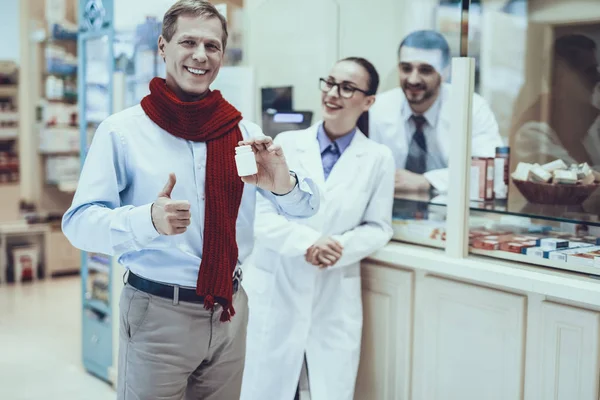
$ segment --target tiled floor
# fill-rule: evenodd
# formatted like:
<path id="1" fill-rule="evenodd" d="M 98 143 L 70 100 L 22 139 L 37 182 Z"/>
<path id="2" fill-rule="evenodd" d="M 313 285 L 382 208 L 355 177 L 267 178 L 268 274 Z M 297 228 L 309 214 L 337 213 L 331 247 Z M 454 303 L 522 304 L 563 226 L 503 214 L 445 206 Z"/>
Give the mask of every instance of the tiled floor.
<path id="1" fill-rule="evenodd" d="M 81 359 L 81 318 L 80 313 L 81 297 L 81 282 L 79 277 L 50 279 L 18 285 L 0 285 L 0 399 L 7 400 L 113 400 L 117 397 L 111 386 L 90 375 L 83 369 Z"/>

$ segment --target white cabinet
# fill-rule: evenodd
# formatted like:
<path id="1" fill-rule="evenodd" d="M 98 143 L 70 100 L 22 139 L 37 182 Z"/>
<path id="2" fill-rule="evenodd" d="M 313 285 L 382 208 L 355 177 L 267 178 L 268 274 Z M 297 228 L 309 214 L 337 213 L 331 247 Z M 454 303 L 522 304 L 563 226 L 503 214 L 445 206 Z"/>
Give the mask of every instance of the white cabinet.
<path id="1" fill-rule="evenodd" d="M 364 317 L 361 358 L 355 396 L 356 400 L 393 399 L 402 400 L 408 399 L 410 376 L 410 356 L 411 352 L 412 300 L 414 273 L 372 263 L 364 263 L 362 270 L 362 284 Z"/>
<path id="2" fill-rule="evenodd" d="M 417 281 L 414 336 L 413 391 L 412 399 L 443 400 L 518 400 L 523 398 L 524 349 L 526 297 L 435 277 L 426 276 Z"/>
<path id="3" fill-rule="evenodd" d="M 79 250 L 72 246 L 59 227 L 50 231 L 46 237 L 47 241 L 46 245 L 47 253 L 46 262 L 47 260 L 46 271 L 46 276 L 52 276 L 53 274 L 77 271 L 80 269 L 81 261 L 81 254 Z"/>
<path id="4" fill-rule="evenodd" d="M 538 400 L 552 399 L 557 400 L 597 400 L 599 396 L 599 343 L 600 313 L 544 301 L 541 308 L 541 351 L 535 359 L 529 362 L 537 363 L 535 370 L 540 371 L 541 377 L 538 389 L 532 391 Z"/>

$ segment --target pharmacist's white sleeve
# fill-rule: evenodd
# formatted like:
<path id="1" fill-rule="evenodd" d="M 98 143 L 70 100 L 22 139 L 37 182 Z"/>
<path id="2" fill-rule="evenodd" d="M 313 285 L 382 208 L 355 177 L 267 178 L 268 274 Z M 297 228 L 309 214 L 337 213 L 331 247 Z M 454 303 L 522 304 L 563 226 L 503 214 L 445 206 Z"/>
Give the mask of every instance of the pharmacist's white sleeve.
<path id="1" fill-rule="evenodd" d="M 62 230 L 73 246 L 85 251 L 106 254 L 111 256 L 142 249 L 159 235 L 151 221 L 151 203 L 136 207 L 131 205 L 121 206 L 120 194 L 127 186 L 126 161 L 122 137 L 112 129 L 109 123 L 105 121 L 98 127 L 86 157 L 72 205 L 62 218 Z"/>
<path id="2" fill-rule="evenodd" d="M 395 164 L 391 151 L 386 147 L 382 147 L 382 158 L 376 178 L 377 184 L 371 196 L 362 218 L 361 224 L 350 230 L 340 235 L 334 235 L 333 238 L 339 241 L 343 247 L 342 256 L 330 269 L 345 267 L 359 262 L 387 244 L 393 235 L 392 220 L 394 196 Z"/>

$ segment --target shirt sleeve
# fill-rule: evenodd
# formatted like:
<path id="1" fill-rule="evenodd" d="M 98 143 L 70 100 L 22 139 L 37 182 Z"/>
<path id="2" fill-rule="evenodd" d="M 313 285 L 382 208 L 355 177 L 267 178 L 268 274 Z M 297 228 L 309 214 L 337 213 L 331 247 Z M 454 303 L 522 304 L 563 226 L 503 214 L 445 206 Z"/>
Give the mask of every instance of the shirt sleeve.
<path id="1" fill-rule="evenodd" d="M 279 213 L 289 218 L 307 218 L 315 215 L 318 211 L 320 205 L 319 190 L 316 184 L 302 171 L 298 171 L 294 170 L 298 179 L 298 183 L 290 193 L 284 195 L 278 196 L 270 192 L 259 189 L 265 198 L 269 200 L 275 204 Z"/>
<path id="2" fill-rule="evenodd" d="M 277 212 L 287 218 L 307 218 L 313 216 L 318 212 L 320 205 L 320 192 L 318 187 L 303 169 L 294 167 L 293 169 L 298 179 L 298 183 L 291 192 L 284 195 L 276 195 L 269 191 L 257 188 L 261 195 L 266 199 L 274 204 Z M 250 137 L 264 136 L 262 130 L 255 124 L 246 123 L 246 129 Z M 280 139 L 281 135 L 275 137 L 274 143 L 282 144 Z"/>
<path id="3" fill-rule="evenodd" d="M 387 244 L 393 235 L 392 221 L 394 194 L 395 165 L 391 152 L 386 148 L 376 179 L 377 184 L 374 189 L 360 224 L 354 228 L 333 237 L 341 243 L 344 249 L 341 257 L 335 265 L 329 268 L 339 268 L 357 263 L 367 257 Z"/>
<path id="4" fill-rule="evenodd" d="M 72 204 L 62 218 L 62 230 L 73 246 L 85 251 L 114 255 L 142 249 L 160 235 L 154 227 L 151 217 L 151 203 L 136 207 L 129 205 L 122 207 L 120 193 L 128 186 L 125 144 L 121 135 L 113 129 L 106 120 L 97 129 L 86 157 Z"/>

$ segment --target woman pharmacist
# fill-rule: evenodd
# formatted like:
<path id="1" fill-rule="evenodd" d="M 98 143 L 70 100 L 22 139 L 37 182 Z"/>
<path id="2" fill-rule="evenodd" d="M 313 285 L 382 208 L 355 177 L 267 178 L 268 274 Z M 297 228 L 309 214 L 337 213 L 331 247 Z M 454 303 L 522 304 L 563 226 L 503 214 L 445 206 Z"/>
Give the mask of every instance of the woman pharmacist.
<path id="1" fill-rule="evenodd" d="M 306 353 L 311 400 L 352 400 L 359 361 L 362 324 L 360 261 L 386 244 L 392 236 L 391 220 L 394 189 L 394 160 L 388 148 L 367 138 L 368 110 L 374 102 L 379 80 L 377 72 L 371 63 L 361 58 L 347 58 L 335 64 L 328 77 L 320 79 L 323 120 L 306 130 L 281 133 L 274 139 L 284 149 L 289 165 L 302 166 L 322 189 L 321 207 L 317 215 L 305 220 L 288 221 L 267 202 L 257 199 L 256 238 L 254 252 L 244 269 L 244 286 L 248 293 L 250 313 L 247 340 L 246 361 L 241 400 L 293 400 Z"/>

